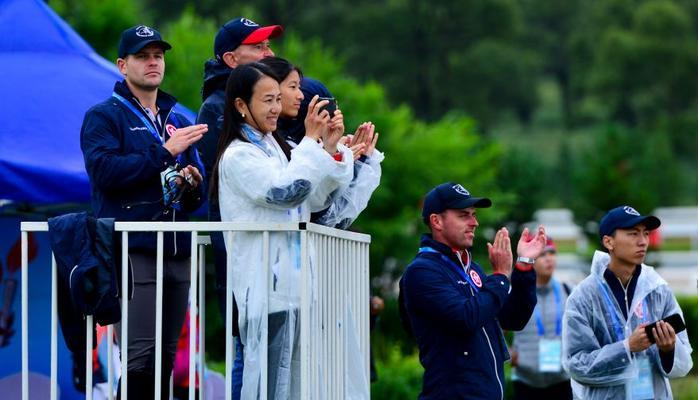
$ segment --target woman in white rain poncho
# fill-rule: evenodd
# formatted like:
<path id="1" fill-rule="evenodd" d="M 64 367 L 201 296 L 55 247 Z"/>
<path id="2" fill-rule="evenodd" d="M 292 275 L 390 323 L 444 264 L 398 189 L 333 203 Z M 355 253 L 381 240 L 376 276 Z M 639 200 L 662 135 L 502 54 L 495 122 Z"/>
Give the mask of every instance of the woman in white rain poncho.
<path id="1" fill-rule="evenodd" d="M 686 331 L 676 334 L 672 364 L 671 355 L 660 357 L 659 350 L 656 344 L 643 343 L 644 351 L 631 352 L 630 338 L 641 324 L 653 322 L 676 313 L 682 314 L 680 307 L 666 282 L 649 266 L 642 264 L 647 245 L 647 230 L 641 224 L 633 228 L 623 227 L 623 231 L 641 230 L 641 232 L 631 232 L 641 244 L 629 252 L 639 259 L 640 269 L 635 269 L 633 279 L 637 280 L 632 301 L 625 311 L 629 317 L 625 318 L 604 274 L 609 268 L 611 257 L 608 253 L 597 251 L 592 260 L 591 274 L 577 286 L 568 299 L 563 321 L 563 337 L 562 350 L 563 366 L 570 375 L 574 398 L 587 400 L 604 399 L 628 399 L 639 398 L 672 399 L 668 378 L 685 376 L 692 367 L 691 350 Z M 617 235 L 621 229 L 610 229 L 609 234 Z M 663 365 L 662 358 L 668 359 L 669 367 Z M 642 331 L 638 331 L 637 337 L 642 336 Z M 625 289 L 628 297 L 628 285 Z"/>
<path id="2" fill-rule="evenodd" d="M 326 209 L 332 201 L 331 193 L 348 188 L 353 176 L 352 154 L 349 149 L 337 143 L 344 131 L 340 113 L 332 120 L 321 108 L 326 102 L 311 101 L 306 122 L 306 136 L 292 152 L 288 145 L 273 134 L 281 108 L 280 86 L 267 66 L 252 62 L 232 70 L 226 89 L 226 107 L 224 113 L 224 128 L 218 148 L 219 159 L 214 170 L 212 193 L 217 194 L 223 221 L 273 223 L 309 221 L 311 212 Z M 226 238 L 228 263 L 233 275 L 233 289 L 239 308 L 240 335 L 244 346 L 244 363 L 242 399 L 255 399 L 259 397 L 261 380 L 261 365 L 265 341 L 268 337 L 268 395 L 270 399 L 297 399 L 299 395 L 299 359 L 298 354 L 300 266 L 299 235 L 290 233 L 270 233 L 268 260 L 271 272 L 264 263 L 262 233 L 235 233 L 230 243 Z"/>

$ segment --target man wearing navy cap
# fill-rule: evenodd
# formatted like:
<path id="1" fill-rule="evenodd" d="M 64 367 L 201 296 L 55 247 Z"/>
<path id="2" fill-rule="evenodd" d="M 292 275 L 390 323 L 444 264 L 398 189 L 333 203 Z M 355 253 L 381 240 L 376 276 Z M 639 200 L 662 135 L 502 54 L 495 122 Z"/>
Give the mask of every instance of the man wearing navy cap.
<path id="1" fill-rule="evenodd" d="M 112 96 L 88 110 L 84 118 L 81 133 L 81 147 L 92 190 L 91 201 L 94 215 L 124 221 L 186 221 L 188 213 L 195 211 L 203 202 L 201 163 L 193 145 L 202 138 L 207 129 L 206 125 L 190 125 L 186 118 L 173 110 L 177 102 L 175 98 L 159 89 L 165 70 L 164 53 L 171 48 L 156 30 L 143 24 L 123 31 L 119 45 L 117 66 L 124 78 L 115 84 Z M 134 285 L 128 309 L 128 399 L 153 398 L 155 391 L 155 321 L 156 237 L 154 233 L 133 233 L 129 234 L 129 256 Z M 163 342 L 161 394 L 168 399 L 169 378 L 181 326 L 183 322 L 188 300 L 190 268 L 190 234 L 165 233 L 164 238 L 164 277 L 162 338 Z"/>
<path id="2" fill-rule="evenodd" d="M 497 231 L 493 243 L 487 245 L 493 272 L 490 276 L 472 259 L 470 252 L 478 223 L 476 213 L 478 208 L 491 207 L 491 199 L 474 197 L 460 184 L 449 182 L 435 187 L 426 195 L 421 216 L 431 232 L 422 236 L 419 250 L 415 258 L 407 267 L 400 282 L 400 310 L 403 323 L 415 337 L 419 348 L 421 365 L 425 368 L 421 399 L 503 399 L 505 382 L 503 364 L 510 357 L 501 330 L 521 330 L 530 318 L 536 303 L 534 261 L 541 253 L 546 243 L 545 230 L 541 225 L 535 235 L 525 229 L 518 243 L 515 268 L 508 230 L 504 227 Z"/>
<path id="3" fill-rule="evenodd" d="M 682 316 L 682 312 L 670 288 L 652 267 L 643 264 L 649 243 L 649 232 L 660 227 L 660 220 L 654 216 L 644 216 L 628 205 L 612 209 L 602 219 L 599 226 L 599 238 L 605 252 L 596 251 L 592 260 L 591 275 L 581 282 L 568 298 L 563 323 L 563 365 L 570 375 L 574 397 L 586 399 L 672 399 L 672 393 L 668 378 L 684 377 L 692 367 L 691 348 L 685 330 L 677 334 L 671 325 L 661 320 L 676 313 Z M 644 327 L 654 321 L 658 321 L 650 337 Z"/>

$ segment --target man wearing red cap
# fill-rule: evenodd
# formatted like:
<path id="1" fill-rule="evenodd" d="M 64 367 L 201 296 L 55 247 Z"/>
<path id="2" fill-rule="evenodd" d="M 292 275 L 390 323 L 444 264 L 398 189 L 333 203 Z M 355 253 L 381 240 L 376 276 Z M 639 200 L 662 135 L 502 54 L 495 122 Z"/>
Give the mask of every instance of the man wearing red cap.
<path id="1" fill-rule="evenodd" d="M 572 399 L 569 377 L 561 368 L 561 347 L 562 321 L 565 303 L 570 292 L 569 286 L 552 277 L 557 263 L 555 243 L 548 237 L 542 254 L 535 261 L 537 303 L 532 317 L 522 331 L 515 332 L 511 354 L 512 358 L 514 390 L 514 399 Z"/>
<path id="2" fill-rule="evenodd" d="M 214 40 L 214 58 L 205 62 L 204 71 L 205 78 L 202 91 L 203 102 L 197 117 L 197 123 L 208 125 L 209 131 L 205 138 L 197 143 L 205 169 L 205 179 L 209 179 L 215 162 L 218 138 L 223 126 L 223 115 L 225 104 L 225 86 L 231 71 L 240 65 L 251 63 L 275 55 L 270 47 L 270 40 L 279 36 L 284 32 L 280 25 L 262 26 L 246 18 L 234 18 L 220 28 Z M 226 270 L 226 252 L 222 232 L 212 232 L 210 236 L 214 252 L 214 261 L 216 269 L 216 290 L 218 295 L 219 305 L 224 321 L 226 320 L 225 306 Z M 242 357 L 243 349 L 239 336 L 237 321 L 237 306 L 234 301 L 233 310 L 233 330 L 235 337 L 236 357 L 233 369 L 233 400 L 239 399 L 242 381 L 243 365 Z M 209 203 L 209 221 L 221 221 L 218 204 Z"/>

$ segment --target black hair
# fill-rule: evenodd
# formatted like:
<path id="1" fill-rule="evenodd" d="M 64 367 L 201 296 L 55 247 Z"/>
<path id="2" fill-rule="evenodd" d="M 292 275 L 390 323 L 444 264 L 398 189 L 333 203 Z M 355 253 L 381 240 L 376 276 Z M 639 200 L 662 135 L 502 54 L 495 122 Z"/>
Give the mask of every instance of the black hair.
<path id="1" fill-rule="evenodd" d="M 222 132 L 218 139 L 216 158 L 211 176 L 209 196 L 212 202 L 218 203 L 218 190 L 219 168 L 220 161 L 224 153 L 230 144 L 236 139 L 247 142 L 249 142 L 248 138 L 242 133 L 242 126 L 245 120 L 235 107 L 235 100 L 239 98 L 249 106 L 257 82 L 266 76 L 278 81 L 277 77 L 269 67 L 257 62 L 239 66 L 231 71 L 227 81 L 225 95 L 225 105 L 223 113 L 224 122 Z"/>
<path id="2" fill-rule="evenodd" d="M 269 67 L 276 77 L 277 81 L 280 83 L 287 78 L 290 73 L 294 71 L 298 73 L 300 78 L 303 78 L 303 74 L 299 67 L 295 66 L 285 59 L 275 56 L 271 57 L 265 57 L 259 62 Z"/>

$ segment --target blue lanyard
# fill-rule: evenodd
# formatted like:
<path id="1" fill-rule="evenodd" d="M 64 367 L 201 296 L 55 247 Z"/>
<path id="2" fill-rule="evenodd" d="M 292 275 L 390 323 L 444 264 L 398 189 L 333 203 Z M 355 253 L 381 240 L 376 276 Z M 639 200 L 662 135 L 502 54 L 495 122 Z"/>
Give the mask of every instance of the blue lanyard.
<path id="1" fill-rule="evenodd" d="M 598 281 L 599 285 L 604 296 L 603 296 L 607 305 L 609 314 L 610 314 L 612 320 L 613 328 L 616 334 L 618 340 L 623 340 L 625 337 L 623 330 L 623 326 L 620 321 L 614 307 L 611 299 L 611 295 L 609 292 L 609 288 L 602 283 L 604 282 Z M 643 311 L 643 322 L 647 320 L 648 306 L 647 308 L 646 299 L 643 299 L 642 303 Z M 631 316 L 631 310 L 628 310 L 628 321 Z"/>
<path id="2" fill-rule="evenodd" d="M 267 145 L 263 142 L 261 137 L 258 138 L 256 132 L 247 124 L 242 124 L 242 130 L 249 141 L 253 144 L 261 149 L 266 155 L 271 157 L 272 155 Z"/>
<path id="3" fill-rule="evenodd" d="M 426 246 L 419 248 L 418 254 L 425 253 L 433 253 L 437 254 L 462 277 L 464 278 L 475 292 L 479 292 L 479 288 L 475 285 L 470 276 L 466 272 L 465 267 L 458 265 L 445 255 L 430 247 Z"/>
<path id="4" fill-rule="evenodd" d="M 556 336 L 561 336 L 562 322 L 562 312 L 560 292 L 559 287 L 559 283 L 553 279 L 552 282 L 552 287 L 554 295 L 556 308 L 556 323 L 555 328 Z M 545 337 L 545 330 L 540 309 L 539 304 L 537 304 L 534 311 L 536 318 L 536 323 L 539 337 Z"/>
<path id="5" fill-rule="evenodd" d="M 136 109 L 133 104 L 118 94 L 113 91 L 112 96 L 118 100 L 123 104 L 138 117 L 140 118 L 143 123 L 148 129 L 152 136 L 161 144 L 163 144 L 163 139 L 157 131 L 154 125 L 153 121 L 151 121 L 144 116 L 143 113 Z"/>

